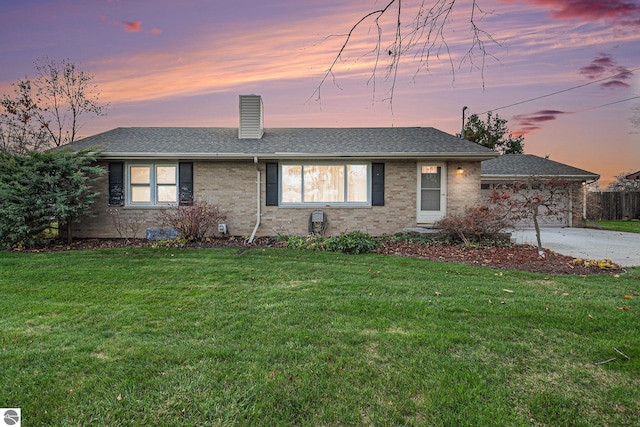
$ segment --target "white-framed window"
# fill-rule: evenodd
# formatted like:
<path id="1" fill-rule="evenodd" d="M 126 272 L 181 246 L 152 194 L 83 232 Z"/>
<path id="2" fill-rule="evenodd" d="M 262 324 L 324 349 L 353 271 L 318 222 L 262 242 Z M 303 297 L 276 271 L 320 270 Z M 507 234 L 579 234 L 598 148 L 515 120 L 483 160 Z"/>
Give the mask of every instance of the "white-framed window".
<path id="1" fill-rule="evenodd" d="M 370 187 L 370 163 L 303 163 L 281 163 L 280 168 L 280 206 L 313 205 L 337 205 L 370 206 L 371 202 Z"/>
<path id="2" fill-rule="evenodd" d="M 127 205 L 136 206 L 175 205 L 178 201 L 178 164 L 156 163 L 132 163 L 127 165 Z"/>

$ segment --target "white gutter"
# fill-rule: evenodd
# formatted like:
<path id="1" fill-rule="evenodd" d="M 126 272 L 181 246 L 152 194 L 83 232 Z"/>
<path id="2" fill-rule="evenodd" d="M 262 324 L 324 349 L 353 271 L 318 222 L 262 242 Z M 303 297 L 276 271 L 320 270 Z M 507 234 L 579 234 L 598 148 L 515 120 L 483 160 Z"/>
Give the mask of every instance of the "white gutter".
<path id="1" fill-rule="evenodd" d="M 98 158 L 105 159 L 128 159 L 132 160 L 136 159 L 176 159 L 229 160 L 242 160 L 254 158 L 259 155 L 263 159 L 272 159 L 276 160 L 291 159 L 342 159 L 346 158 L 365 159 L 396 159 L 401 160 L 434 159 L 460 160 L 479 161 L 491 159 L 498 156 L 498 153 L 479 154 L 477 153 L 434 153 L 422 152 L 418 153 L 406 152 L 374 153 L 264 153 L 257 154 L 247 153 L 166 153 L 159 152 L 155 153 L 149 152 L 101 152 Z"/>
<path id="2" fill-rule="evenodd" d="M 482 181 L 489 182 L 494 182 L 508 180 L 524 180 L 533 178 L 538 179 L 552 179 L 557 178 L 569 181 L 585 181 L 595 178 L 594 175 L 521 175 L 506 174 L 502 175 L 494 174 L 482 174 L 481 177 Z M 594 182 L 600 177 L 597 174 L 598 177 L 591 182 Z"/>
<path id="3" fill-rule="evenodd" d="M 257 192 L 256 194 L 257 204 L 256 223 L 253 230 L 251 235 L 245 243 L 249 244 L 253 243 L 256 234 L 261 222 L 261 173 L 260 169 L 258 165 L 258 158 L 256 155 L 254 158 L 254 164 L 256 165 L 257 179 Z"/>

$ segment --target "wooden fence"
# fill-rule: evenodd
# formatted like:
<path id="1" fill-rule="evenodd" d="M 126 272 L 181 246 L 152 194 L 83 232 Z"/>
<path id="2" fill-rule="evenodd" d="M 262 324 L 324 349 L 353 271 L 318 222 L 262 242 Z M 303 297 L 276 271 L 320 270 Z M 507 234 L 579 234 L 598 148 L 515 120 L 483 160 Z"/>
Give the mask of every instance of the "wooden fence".
<path id="1" fill-rule="evenodd" d="M 587 218 L 595 220 L 615 220 L 640 219 L 640 192 L 589 192 L 587 195 Z"/>

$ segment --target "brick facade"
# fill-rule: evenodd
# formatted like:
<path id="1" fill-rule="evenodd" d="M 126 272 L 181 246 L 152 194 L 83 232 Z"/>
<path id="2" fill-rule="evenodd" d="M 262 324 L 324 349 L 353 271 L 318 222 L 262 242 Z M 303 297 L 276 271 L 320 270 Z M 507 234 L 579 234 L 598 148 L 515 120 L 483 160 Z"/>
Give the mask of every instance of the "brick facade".
<path id="1" fill-rule="evenodd" d="M 230 235 L 249 237 L 255 225 L 257 208 L 256 192 L 257 168 L 261 173 L 260 193 L 261 201 L 261 222 L 257 236 L 272 236 L 280 234 L 304 235 L 308 233 L 309 217 L 316 208 L 322 210 L 327 218 L 326 234 L 331 235 L 357 230 L 376 235 L 399 232 L 405 228 L 416 226 L 417 162 L 404 160 L 390 161 L 385 162 L 385 197 L 384 206 L 342 208 L 338 207 L 287 207 L 265 206 L 266 189 L 265 182 L 265 162 L 239 161 L 194 161 L 194 195 L 196 199 L 208 201 L 215 204 L 227 214 L 226 224 Z M 161 227 L 158 214 L 163 208 L 108 207 L 108 178 L 105 174 L 96 181 L 95 187 L 100 193 L 92 208 L 92 216 L 86 217 L 74 226 L 74 238 L 143 238 L 147 227 Z M 455 162 L 447 163 L 447 213 L 461 213 L 465 206 L 477 204 L 480 200 L 480 162 Z M 460 175 L 455 171 L 460 166 L 465 172 Z"/>
<path id="2" fill-rule="evenodd" d="M 449 162 L 447 170 L 448 179 L 447 192 L 447 214 L 462 214 L 467 206 L 478 206 L 481 202 L 481 194 L 480 190 L 481 182 L 481 166 L 480 162 L 457 162 Z M 458 167 L 461 168 L 462 173 L 458 173 Z"/>

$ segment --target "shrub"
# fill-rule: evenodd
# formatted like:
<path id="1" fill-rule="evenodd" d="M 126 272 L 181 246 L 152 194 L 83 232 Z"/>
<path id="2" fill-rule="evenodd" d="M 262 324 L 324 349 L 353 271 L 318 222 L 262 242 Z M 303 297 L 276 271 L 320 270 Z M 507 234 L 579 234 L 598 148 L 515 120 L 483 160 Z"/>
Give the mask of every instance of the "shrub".
<path id="1" fill-rule="evenodd" d="M 188 241 L 201 241 L 214 230 L 215 230 L 218 224 L 226 220 L 227 217 L 217 206 L 205 201 L 194 201 L 192 205 L 188 206 L 177 206 L 164 211 L 159 215 L 163 226 L 174 228 L 178 233 L 179 237 Z"/>
<path id="2" fill-rule="evenodd" d="M 325 249 L 330 251 L 347 253 L 348 254 L 361 254 L 368 253 L 374 250 L 378 247 L 379 241 L 375 238 L 368 234 L 360 231 L 355 231 L 347 233 L 341 233 L 340 236 L 326 238 Z"/>
<path id="3" fill-rule="evenodd" d="M 104 173 L 104 169 L 95 165 L 96 154 L 85 150 L 74 154 L 67 150 L 39 153 L 34 152 L 23 155 L 0 154 L 0 247 L 9 248 L 20 245 L 27 246 L 38 244 L 46 235 L 42 233 L 51 228 L 52 223 L 69 224 L 83 215 L 87 215 L 97 193 L 91 189 L 91 183 L 98 176 Z M 70 242 L 70 226 L 67 226 L 67 236 Z"/>
<path id="4" fill-rule="evenodd" d="M 430 244 L 438 241 L 437 236 L 433 234 L 422 235 L 417 233 L 399 232 L 390 235 L 385 235 L 381 238 L 386 241 L 399 242 L 413 243 L 422 244 Z"/>
<path id="5" fill-rule="evenodd" d="M 379 240 L 368 234 L 358 231 L 340 234 L 340 236 L 328 237 L 316 234 L 311 234 L 306 236 L 286 235 L 282 235 L 278 236 L 277 240 L 286 241 L 286 247 L 290 249 L 301 249 L 321 251 L 325 250 L 350 254 L 361 254 L 368 253 L 376 249 L 379 244 Z"/>
<path id="6" fill-rule="evenodd" d="M 434 224 L 434 226 L 440 229 L 440 235 L 454 241 L 461 241 L 468 245 L 472 242 L 480 243 L 487 240 L 493 240 L 497 238 L 502 231 L 513 225 L 503 210 L 498 208 L 490 208 L 486 206 L 468 207 L 463 214 L 455 215 L 448 215 Z"/>
<path id="7" fill-rule="evenodd" d="M 316 250 L 320 251 L 325 249 L 325 243 L 326 239 L 324 236 L 311 234 L 306 236 L 298 236 L 294 235 L 288 236 L 280 236 L 278 240 L 282 240 L 286 241 L 286 247 L 290 249 L 299 249 Z"/>

